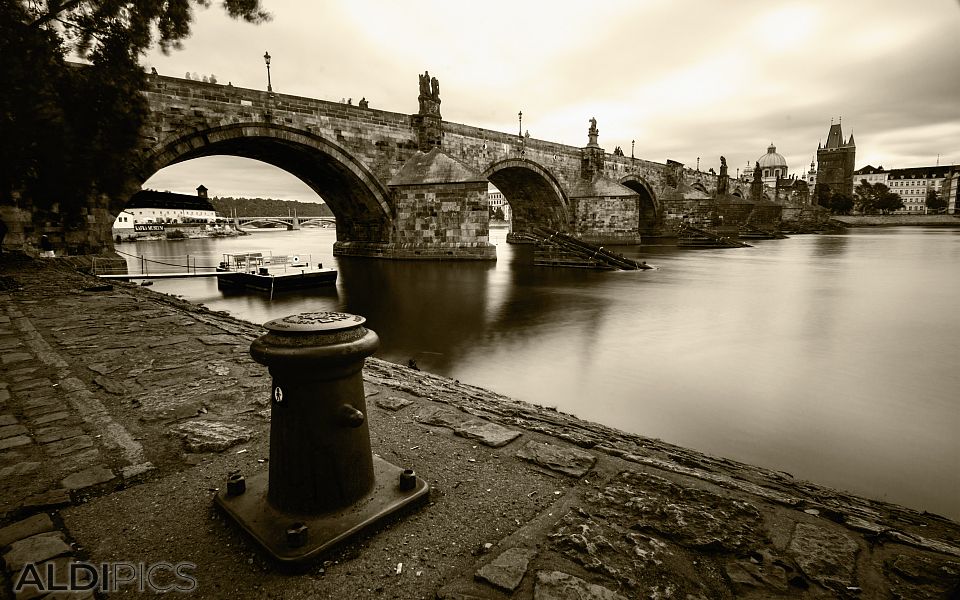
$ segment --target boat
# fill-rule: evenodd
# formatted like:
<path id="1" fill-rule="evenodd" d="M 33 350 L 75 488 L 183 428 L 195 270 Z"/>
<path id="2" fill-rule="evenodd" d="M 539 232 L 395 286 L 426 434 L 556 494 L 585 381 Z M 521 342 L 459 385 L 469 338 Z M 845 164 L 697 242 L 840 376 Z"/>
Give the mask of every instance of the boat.
<path id="1" fill-rule="evenodd" d="M 301 254 L 273 256 L 271 252 L 248 252 L 235 254 L 225 254 L 217 269 L 218 289 L 252 289 L 272 292 L 277 291 L 335 285 L 337 277 L 337 269 L 324 268 L 322 262 L 311 267 L 311 256 Z"/>

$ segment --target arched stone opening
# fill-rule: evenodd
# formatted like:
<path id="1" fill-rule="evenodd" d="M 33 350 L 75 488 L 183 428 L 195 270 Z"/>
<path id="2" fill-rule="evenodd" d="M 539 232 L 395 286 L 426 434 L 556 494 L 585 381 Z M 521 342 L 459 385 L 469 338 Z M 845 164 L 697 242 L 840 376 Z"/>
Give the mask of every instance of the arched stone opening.
<path id="1" fill-rule="evenodd" d="M 638 194 L 640 198 L 638 203 L 639 219 L 638 226 L 640 236 L 648 235 L 652 235 L 656 233 L 660 224 L 661 213 L 659 204 L 650 186 L 643 178 L 631 175 L 624 178 L 619 183 L 629 188 Z"/>
<path id="2" fill-rule="evenodd" d="M 481 174 L 502 192 L 505 199 L 510 204 L 512 215 L 512 228 L 514 233 L 541 227 L 566 232 L 570 232 L 570 219 L 568 199 L 554 176 L 539 164 L 525 159 L 507 159 L 491 165 Z"/>
<path id="3" fill-rule="evenodd" d="M 140 162 L 138 187 L 162 167 L 197 158 L 216 155 L 229 155 L 257 160 L 279 168 L 297 177 L 324 199 L 336 218 L 338 244 L 349 242 L 387 243 L 391 241 L 393 216 L 386 189 L 368 169 L 341 146 L 322 137 L 307 132 L 269 123 L 247 123 L 197 130 L 176 134 L 162 141 L 144 154 Z"/>

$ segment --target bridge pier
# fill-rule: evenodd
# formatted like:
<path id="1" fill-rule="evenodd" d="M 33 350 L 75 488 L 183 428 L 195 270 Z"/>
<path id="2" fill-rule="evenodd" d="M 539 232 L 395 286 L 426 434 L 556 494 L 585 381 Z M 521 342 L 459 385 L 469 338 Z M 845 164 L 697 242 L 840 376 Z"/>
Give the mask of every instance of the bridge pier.
<path id="1" fill-rule="evenodd" d="M 639 244 L 641 240 L 639 231 L 640 197 L 635 191 L 609 178 L 604 174 L 605 152 L 596 141 L 599 133 L 596 127 L 596 119 L 591 119 L 587 146 L 582 149 L 579 179 L 572 183 L 569 193 L 570 207 L 574 230 L 579 238 L 590 243 L 602 245 L 619 244 Z"/>
<path id="2" fill-rule="evenodd" d="M 406 162 L 388 186 L 395 213 L 388 242 L 350 241 L 338 241 L 334 247 L 334 255 L 363 256 L 398 259 L 454 260 L 496 260 L 496 248 L 489 241 L 489 203 L 487 197 L 487 180 L 437 147 L 425 152 L 418 152 Z"/>

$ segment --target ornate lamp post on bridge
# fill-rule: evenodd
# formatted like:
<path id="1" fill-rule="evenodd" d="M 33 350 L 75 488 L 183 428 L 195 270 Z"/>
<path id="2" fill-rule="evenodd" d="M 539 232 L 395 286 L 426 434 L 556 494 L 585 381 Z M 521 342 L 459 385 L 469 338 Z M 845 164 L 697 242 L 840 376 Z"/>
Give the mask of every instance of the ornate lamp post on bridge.
<path id="1" fill-rule="evenodd" d="M 264 57 L 265 62 L 267 70 L 268 80 L 268 92 L 272 92 L 272 88 L 270 76 L 270 64 L 271 58 L 268 52 L 265 52 Z"/>
<path id="2" fill-rule="evenodd" d="M 522 112 L 521 110 L 518 114 L 519 124 L 518 136 L 521 138 L 523 137 L 522 120 Z"/>

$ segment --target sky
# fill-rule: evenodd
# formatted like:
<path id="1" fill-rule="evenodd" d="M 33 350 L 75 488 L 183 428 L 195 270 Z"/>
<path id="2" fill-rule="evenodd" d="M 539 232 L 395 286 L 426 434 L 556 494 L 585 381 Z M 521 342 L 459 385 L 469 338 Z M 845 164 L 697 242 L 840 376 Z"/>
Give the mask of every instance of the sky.
<path id="1" fill-rule="evenodd" d="M 518 112 L 523 111 L 523 127 L 533 138 L 585 147 L 590 117 L 598 119 L 599 143 L 610 153 L 618 145 L 628 154 L 662 163 L 668 159 L 719 171 L 720 155 L 726 156 L 731 177 L 758 159 L 772 142 L 785 158 L 791 174 L 804 174 L 833 122 L 841 122 L 845 138 L 853 132 L 857 145 L 856 164 L 901 168 L 938 164 L 960 164 L 960 4 L 957 0 L 833 0 L 797 2 L 770 0 L 675 0 L 529 1 L 379 0 L 321 1 L 261 0 L 273 20 L 256 26 L 231 19 L 216 5 L 196 11 L 191 36 L 166 56 L 157 49 L 143 58 L 143 65 L 167 76 L 214 75 L 219 83 L 254 89 L 266 89 L 265 50 L 271 54 L 271 81 L 275 92 L 336 101 L 365 97 L 373 108 L 416 114 L 419 74 L 427 70 L 440 81 L 443 119 L 504 132 L 518 131 Z M 270 165 L 233 157 L 208 157 L 164 168 L 148 180 L 144 187 L 192 194 L 201 182 L 216 196 L 240 196 L 319 201 L 318 197 L 297 179 Z"/>

